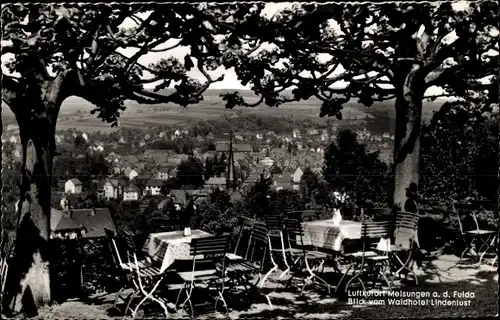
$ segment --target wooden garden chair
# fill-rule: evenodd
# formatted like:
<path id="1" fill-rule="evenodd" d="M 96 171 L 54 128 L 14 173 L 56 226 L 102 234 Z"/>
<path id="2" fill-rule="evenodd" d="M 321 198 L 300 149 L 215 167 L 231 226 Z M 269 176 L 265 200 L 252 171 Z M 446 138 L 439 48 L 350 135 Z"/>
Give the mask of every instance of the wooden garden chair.
<path id="1" fill-rule="evenodd" d="M 481 229 L 479 226 L 475 212 L 472 210 L 470 211 L 476 228 L 468 231 L 464 231 L 460 215 L 453 201 L 452 206 L 452 210 L 457 216 L 460 232 L 462 239 L 466 245 L 465 249 L 463 251 L 457 264 L 460 264 L 466 252 L 475 249 L 475 244 L 480 241 L 481 245 L 477 251 L 479 258 L 478 264 L 480 265 L 485 254 L 492 249 L 496 249 L 493 246 L 495 242 L 497 235 L 497 231 Z M 481 254 L 481 252 L 484 247 L 484 249 Z"/>
<path id="2" fill-rule="evenodd" d="M 256 220 L 249 217 L 243 216 L 242 215 L 239 219 L 239 223 L 240 229 L 238 233 L 238 237 L 237 240 L 234 250 L 234 255 L 239 255 L 244 254 L 239 250 L 243 247 L 240 246 L 242 238 L 245 232 L 248 234 L 252 231 L 252 227 L 256 221 Z"/>
<path id="3" fill-rule="evenodd" d="M 117 244 L 115 236 L 114 231 L 105 227 L 104 229 L 107 242 L 117 274 L 116 276 L 121 280 L 122 286 L 116 295 L 113 306 L 113 308 L 117 309 L 117 304 L 120 298 L 128 307 L 128 303 L 133 295 L 138 295 L 137 285 L 130 280 L 132 279 L 130 276 L 131 270 L 124 262 L 123 264 Z M 121 293 L 128 289 L 132 289 L 132 292 L 125 297 L 125 298 L 121 296 Z M 124 311 L 125 315 L 128 311 L 127 307 Z"/>
<path id="4" fill-rule="evenodd" d="M 418 224 L 421 216 L 417 213 L 401 212 L 397 212 L 393 235 L 394 239 L 394 243 L 391 247 L 390 253 L 398 262 L 400 266 L 395 272 L 395 276 L 400 276 L 401 271 L 405 270 L 412 274 L 415 280 L 416 285 L 418 285 L 418 278 L 413 269 L 410 265 L 414 258 L 414 251 L 419 248 L 418 237 Z M 406 260 L 403 261 L 400 256 L 403 254 L 407 254 Z"/>
<path id="5" fill-rule="evenodd" d="M 283 219 L 280 215 L 268 215 L 263 217 L 266 225 L 269 248 L 271 256 L 274 254 L 281 256 L 281 262 L 283 262 L 285 268 L 278 278 L 281 279 L 291 270 L 291 266 L 299 262 L 300 257 L 295 254 L 300 254 L 300 249 L 295 248 L 285 245 L 285 239 Z M 267 278 L 270 274 L 278 269 L 278 266 L 274 266 L 263 279 L 267 281 Z M 295 260 L 291 260 L 290 258 L 295 258 Z M 272 262 L 275 262 L 274 258 Z"/>
<path id="6" fill-rule="evenodd" d="M 157 303 L 161 306 L 167 318 L 168 318 L 169 314 L 167 306 L 168 301 L 155 293 L 163 279 L 165 278 L 165 273 L 161 272 L 159 267 L 152 264 L 149 259 L 141 260 L 137 260 L 137 248 L 131 234 L 125 231 L 124 234 L 124 238 L 126 246 L 126 255 L 127 259 L 124 265 L 124 268 L 131 271 L 132 281 L 136 288 L 136 293 L 131 298 L 125 310 L 128 311 L 128 310 L 133 299 L 141 295 L 144 297 L 142 299 L 132 311 L 133 318 L 135 318 L 139 309 L 148 299 Z"/>
<path id="7" fill-rule="evenodd" d="M 256 284 L 252 284 L 249 278 L 253 275 L 258 274 L 262 269 L 267 253 L 267 242 L 265 225 L 262 223 L 246 217 L 240 218 L 241 226 L 240 233 L 233 253 L 226 254 L 226 268 L 228 277 L 236 284 L 232 287 L 235 288 L 241 283 L 248 291 L 249 285 L 255 287 Z M 242 246 L 241 239 L 242 233 L 246 230 L 250 234 L 246 246 Z M 255 255 L 256 249 L 261 251 L 262 259 L 260 260 L 260 264 L 255 262 Z"/>
<path id="8" fill-rule="evenodd" d="M 346 284 L 345 288 L 346 292 L 349 286 L 354 280 L 358 280 L 365 292 L 366 288 L 363 279 L 371 280 L 375 284 L 379 277 L 383 279 L 390 289 L 392 288 L 392 281 L 389 281 L 385 273 L 389 266 L 389 256 L 386 249 L 390 244 L 391 221 L 382 221 L 378 222 L 363 222 L 361 239 L 362 243 L 362 250 L 357 252 L 346 254 L 344 256 L 351 261 L 348 269 L 337 286 L 338 289 L 344 278 L 353 267 L 355 271 Z M 379 243 L 376 247 L 372 245 Z"/>
<path id="9" fill-rule="evenodd" d="M 290 254 L 295 262 L 291 265 L 292 271 L 292 277 L 288 280 L 288 284 L 295 277 L 293 276 L 303 274 L 306 275 L 304 282 L 300 292 L 301 294 L 307 285 L 316 279 L 323 283 L 327 288 L 329 294 L 330 292 L 330 286 L 326 281 L 316 274 L 310 264 L 312 262 L 319 265 L 316 269 L 321 269 L 323 272 L 325 263 L 331 256 L 327 253 L 306 248 L 303 241 L 303 235 L 304 233 L 301 219 L 286 218 L 284 220 L 284 224 L 286 228 L 286 238 L 288 242 L 288 247 L 295 250 L 290 250 Z M 307 272 L 304 274 L 303 269 Z"/>
<path id="10" fill-rule="evenodd" d="M 227 314 L 227 305 L 224 298 L 225 285 L 226 281 L 226 256 L 230 248 L 230 237 L 225 235 L 223 236 L 215 236 L 193 239 L 191 243 L 191 254 L 193 258 L 192 271 L 178 273 L 184 282 L 184 286 L 179 293 L 176 303 L 177 307 L 182 291 L 186 292 L 186 298 L 180 306 L 184 309 L 185 304 L 189 304 L 191 312 L 191 318 L 194 319 L 194 309 L 192 301 L 193 291 L 195 288 L 199 289 L 204 288 L 209 290 L 214 288 L 217 292 L 217 296 L 215 302 L 215 310 L 219 301 L 222 302 Z"/>

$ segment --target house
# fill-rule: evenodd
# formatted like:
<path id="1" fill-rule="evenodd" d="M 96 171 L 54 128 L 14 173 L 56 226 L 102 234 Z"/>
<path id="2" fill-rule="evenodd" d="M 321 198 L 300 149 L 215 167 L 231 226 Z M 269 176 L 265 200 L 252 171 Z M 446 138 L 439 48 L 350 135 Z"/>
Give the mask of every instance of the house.
<path id="1" fill-rule="evenodd" d="M 86 238 L 98 238 L 105 237 L 105 233 L 104 228 L 107 228 L 115 232 L 117 231 L 109 211 L 107 208 L 84 209 L 78 209 L 66 211 L 62 211 L 52 208 L 51 209 L 50 225 L 51 227 L 51 238 L 69 238 L 74 239 L 79 237 Z"/>
<path id="2" fill-rule="evenodd" d="M 125 167 L 127 168 L 123 169 L 123 174 L 126 176 L 128 176 L 132 170 L 130 167 Z"/>
<path id="3" fill-rule="evenodd" d="M 276 136 L 276 133 L 273 131 L 268 131 L 267 134 L 269 136 L 274 136 L 272 137 Z"/>
<path id="4" fill-rule="evenodd" d="M 16 144 L 18 141 L 16 137 L 15 136 L 11 136 L 9 140 L 11 143 Z"/>
<path id="5" fill-rule="evenodd" d="M 173 201 L 174 205 L 178 205 L 181 207 L 182 207 L 186 206 L 188 202 L 187 199 L 188 196 L 186 191 L 185 190 L 175 189 L 173 190 L 171 190 L 168 196 L 170 200 L 171 199 Z"/>
<path id="6" fill-rule="evenodd" d="M 149 140 L 151 137 L 149 134 L 146 134 L 143 139 L 145 141 Z"/>
<path id="7" fill-rule="evenodd" d="M 299 129 L 294 129 L 292 132 L 292 137 L 298 139 L 296 138 L 301 138 L 301 133 Z"/>
<path id="8" fill-rule="evenodd" d="M 139 200 L 139 196 L 140 190 L 137 186 L 133 184 L 129 184 L 128 186 L 124 188 L 123 193 L 123 201 L 135 201 Z"/>
<path id="9" fill-rule="evenodd" d="M 236 140 L 243 141 L 244 139 L 244 137 L 240 134 L 235 134 L 234 137 Z"/>
<path id="10" fill-rule="evenodd" d="M 382 136 L 384 139 L 390 139 L 390 134 L 386 132 L 384 132 Z"/>
<path id="11" fill-rule="evenodd" d="M 323 174 L 323 169 L 319 166 L 315 166 L 311 168 L 311 171 L 315 174 L 321 177 Z"/>
<path id="12" fill-rule="evenodd" d="M 132 167 L 126 167 L 123 172 L 124 176 L 128 177 L 130 181 L 131 180 L 132 180 L 139 175 L 137 171 L 136 170 L 131 168 Z"/>
<path id="13" fill-rule="evenodd" d="M 211 177 L 206 181 L 205 182 L 205 186 L 211 189 L 216 188 L 218 188 L 222 190 L 225 189 L 227 181 L 226 178 L 222 177 Z"/>
<path id="14" fill-rule="evenodd" d="M 214 139 L 215 138 L 213 134 L 214 133 L 209 132 L 206 136 L 206 139 Z"/>
<path id="15" fill-rule="evenodd" d="M 103 185 L 104 193 L 104 197 L 109 200 L 110 199 L 117 199 L 122 198 L 123 192 L 123 190 L 125 186 L 125 182 L 120 179 L 106 179 L 106 180 Z"/>
<path id="16" fill-rule="evenodd" d="M 166 137 L 166 133 L 164 132 L 160 132 L 158 136 L 159 136 L 160 139 L 162 139 Z"/>
<path id="17" fill-rule="evenodd" d="M 169 174 L 169 178 L 176 178 L 177 176 L 178 171 L 178 167 L 176 166 L 170 170 L 168 174 Z"/>
<path id="18" fill-rule="evenodd" d="M 132 180 L 136 178 L 139 174 L 137 171 L 138 170 L 132 169 L 128 175 L 129 180 Z"/>
<path id="19" fill-rule="evenodd" d="M 273 185 L 270 187 L 276 191 L 287 190 L 293 190 L 293 186 L 291 182 L 291 178 L 288 174 L 284 174 L 282 175 L 274 176 L 272 180 L 273 180 Z"/>
<path id="20" fill-rule="evenodd" d="M 116 229 L 110 213 L 108 208 L 95 208 L 91 209 L 75 209 L 69 211 L 69 218 L 77 224 L 82 230 L 82 238 L 98 238 L 105 237 L 105 232 L 104 228 L 108 228 L 116 233 Z"/>
<path id="21" fill-rule="evenodd" d="M 157 172 L 156 175 L 156 179 L 161 180 L 168 180 L 169 178 L 169 171 L 175 166 L 169 165 L 163 165 L 159 167 Z"/>
<path id="22" fill-rule="evenodd" d="M 307 132 L 308 135 L 316 135 L 318 134 L 318 130 L 316 129 L 308 129 Z"/>
<path id="23" fill-rule="evenodd" d="M 299 184 L 303 175 L 303 170 L 299 167 L 297 167 L 297 168 L 293 174 L 292 175 L 292 180 L 293 184 Z"/>
<path id="24" fill-rule="evenodd" d="M 121 136 L 118 143 L 121 144 L 125 144 L 126 142 L 124 138 L 122 137 Z"/>
<path id="25" fill-rule="evenodd" d="M 259 161 L 259 164 L 263 165 L 270 168 L 271 167 L 273 166 L 274 162 L 274 160 L 267 156 L 268 157 L 266 157 Z"/>
<path id="26" fill-rule="evenodd" d="M 261 133 L 257 133 L 256 135 L 256 139 L 261 140 L 263 139 L 263 134 Z"/>
<path id="27" fill-rule="evenodd" d="M 184 129 L 181 131 L 183 135 L 188 135 L 189 134 L 189 130 L 185 129 Z"/>
<path id="28" fill-rule="evenodd" d="M 320 147 L 319 146 L 316 150 L 316 152 L 320 154 L 324 154 L 324 148 Z"/>
<path id="29" fill-rule="evenodd" d="M 178 128 L 176 131 L 175 129 L 174 136 L 176 137 L 180 136 L 181 132 Z"/>
<path id="30" fill-rule="evenodd" d="M 102 152 L 104 151 L 104 147 L 102 145 L 98 145 L 95 149 L 95 151 Z"/>
<path id="31" fill-rule="evenodd" d="M 329 136 L 328 133 L 323 132 L 320 138 L 322 142 L 325 142 L 329 140 Z"/>
<path id="32" fill-rule="evenodd" d="M 81 235 L 81 227 L 75 222 L 68 216 L 68 212 L 64 212 L 53 208 L 51 208 L 50 224 L 51 232 L 50 237 L 51 239 L 56 238 L 67 238 L 74 239 Z"/>
<path id="33" fill-rule="evenodd" d="M 65 185 L 64 189 L 66 193 L 77 194 L 81 193 L 82 191 L 82 184 L 78 179 L 74 178 L 72 178 L 65 183 Z"/>
<path id="34" fill-rule="evenodd" d="M 144 192 L 143 194 L 146 195 L 156 196 L 160 195 L 163 182 L 162 180 L 154 179 L 150 179 L 147 183 L 145 187 Z"/>

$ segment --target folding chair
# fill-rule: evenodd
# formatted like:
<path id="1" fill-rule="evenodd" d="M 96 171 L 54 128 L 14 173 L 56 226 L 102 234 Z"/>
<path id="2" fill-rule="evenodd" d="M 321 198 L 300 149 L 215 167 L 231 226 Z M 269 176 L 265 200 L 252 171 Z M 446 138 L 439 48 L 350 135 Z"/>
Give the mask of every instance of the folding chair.
<path id="1" fill-rule="evenodd" d="M 296 264 L 300 259 L 300 257 L 296 257 L 294 261 L 288 261 L 289 256 L 294 256 L 294 252 L 299 254 L 300 249 L 292 248 L 290 246 L 286 247 L 285 245 L 283 220 L 281 216 L 277 215 L 268 215 L 263 217 L 266 224 L 268 240 L 270 255 L 276 254 L 280 254 L 282 258 L 282 262 L 284 263 L 285 269 L 280 275 L 277 279 L 282 279 L 291 269 L 291 265 Z M 274 266 L 268 273 L 264 279 L 265 281 L 269 275 L 271 271 L 277 270 L 278 266 Z M 289 255 L 288 257 L 287 252 Z"/>
<path id="2" fill-rule="evenodd" d="M 362 222 L 362 251 L 354 252 L 356 253 L 345 254 L 345 258 L 350 258 L 352 262 L 337 286 L 337 290 L 342 281 L 352 267 L 357 269 L 346 284 L 345 288 L 346 292 L 350 284 L 357 279 L 360 283 L 364 291 L 367 291 L 362 277 L 372 278 L 373 285 L 381 277 L 391 289 L 393 284 L 386 277 L 385 272 L 389 266 L 389 256 L 384 248 L 380 248 L 380 244 L 375 250 L 369 250 L 374 243 L 384 244 L 391 239 L 389 238 L 391 227 L 391 221 L 382 221 L 380 222 Z"/>
<path id="3" fill-rule="evenodd" d="M 260 235 L 263 235 L 264 239 L 267 240 L 266 235 L 265 225 L 250 218 L 241 216 L 240 221 L 241 226 L 239 236 L 233 253 L 226 254 L 227 262 L 226 266 L 227 274 L 230 280 L 234 281 L 235 285 L 232 288 L 236 288 L 238 284 L 242 284 L 247 290 L 249 282 L 248 277 L 259 272 L 262 267 L 267 251 L 267 241 L 264 244 L 264 255 L 262 258 L 261 265 L 256 264 L 253 259 L 255 251 L 255 245 L 256 245 Z M 249 237 L 247 243 L 246 250 L 240 254 L 241 248 L 241 241 L 242 235 L 245 231 L 249 231 Z M 256 226 L 260 226 L 260 228 L 256 228 Z"/>
<path id="4" fill-rule="evenodd" d="M 135 318 L 140 307 L 143 304 L 149 299 L 157 303 L 162 307 L 167 318 L 168 318 L 169 314 L 166 300 L 158 296 L 154 295 L 155 292 L 164 278 L 165 274 L 160 272 L 160 268 L 156 266 L 152 265 L 152 263 L 146 260 L 137 260 L 137 250 L 132 235 L 124 230 L 124 238 L 126 245 L 126 251 L 127 261 L 123 267 L 131 271 L 132 280 L 137 289 L 136 294 L 132 296 L 125 310 L 128 311 L 131 303 L 134 298 L 142 292 L 143 298 L 132 311 L 133 318 Z"/>
<path id="5" fill-rule="evenodd" d="M 239 219 L 240 230 L 239 231 L 237 241 L 234 250 L 234 255 L 237 255 L 241 252 L 239 252 L 240 248 L 240 243 L 244 233 L 247 232 L 251 231 L 252 229 L 253 224 L 257 221 L 253 219 L 245 216 L 241 216 Z"/>
<path id="6" fill-rule="evenodd" d="M 298 219 L 286 218 L 288 219 L 284 219 L 284 224 L 286 228 L 286 232 L 289 248 L 296 249 L 291 252 L 292 257 L 296 257 L 299 259 L 292 266 L 295 274 L 299 274 L 302 269 L 302 263 L 303 263 L 308 274 L 308 276 L 304 279 L 304 283 L 300 291 L 301 295 L 304 289 L 312 280 L 317 279 L 326 285 L 329 294 L 330 292 L 330 285 L 323 279 L 314 273 L 314 272 L 310 265 L 310 262 L 315 262 L 319 261 L 318 269 L 324 270 L 324 265 L 329 256 L 329 254 L 319 251 L 306 249 L 306 247 L 303 242 L 303 229 L 302 220 Z M 286 282 L 289 283 L 294 276 L 294 275 Z"/>
<path id="7" fill-rule="evenodd" d="M 226 274 L 226 255 L 230 248 L 230 237 L 225 235 L 223 236 L 215 236 L 193 239 L 191 243 L 191 254 L 193 257 L 193 262 L 192 271 L 188 272 L 178 272 L 179 276 L 183 279 L 184 283 L 183 288 L 179 292 L 176 303 L 177 307 L 182 291 L 186 291 L 186 298 L 181 305 L 182 309 L 188 303 L 191 310 L 191 316 L 194 320 L 194 311 L 193 304 L 191 300 L 194 288 L 201 288 L 199 285 L 205 286 L 206 289 L 216 288 L 218 295 L 215 302 L 215 310 L 217 307 L 217 303 L 221 300 L 227 312 L 227 305 L 223 296 L 225 288 Z"/>
<path id="8" fill-rule="evenodd" d="M 460 231 L 461 235 L 466 247 L 461 254 L 460 258 L 457 264 L 460 264 L 466 252 L 475 249 L 475 243 L 479 241 L 481 245 L 477 251 L 479 258 L 478 265 L 480 265 L 485 254 L 493 248 L 495 250 L 494 245 L 497 235 L 497 231 L 491 230 L 485 230 L 480 228 L 477 219 L 475 212 L 471 209 L 471 213 L 476 229 L 464 231 L 459 213 L 455 206 L 454 201 L 452 204 L 452 209 L 457 216 Z M 484 251 L 480 252 L 484 247 Z"/>
<path id="9" fill-rule="evenodd" d="M 394 236 L 394 244 L 391 245 L 389 254 L 397 260 L 400 266 L 395 272 L 395 276 L 399 276 L 401 271 L 405 270 L 412 274 L 415 280 L 416 285 L 418 285 L 418 280 L 417 276 L 413 270 L 409 265 L 414 257 L 413 254 L 415 248 L 418 248 L 417 232 L 418 224 L 420 217 L 418 213 L 401 212 L 397 212 L 393 236 Z M 403 262 L 399 255 L 406 252 L 408 258 Z"/>
<path id="10" fill-rule="evenodd" d="M 129 300 L 133 295 L 137 295 L 137 286 L 129 280 L 131 279 L 129 275 L 131 271 L 122 261 L 116 242 L 114 232 L 106 227 L 104 228 L 108 246 L 110 250 L 115 267 L 117 271 L 117 277 L 123 280 L 124 283 L 116 295 L 113 306 L 113 308 L 117 309 L 117 305 L 118 299 L 121 299 L 124 303 L 128 305 Z M 127 289 L 132 289 L 132 292 L 124 298 L 121 295 L 122 292 Z M 124 313 L 125 315 L 129 309 L 124 309 Z"/>

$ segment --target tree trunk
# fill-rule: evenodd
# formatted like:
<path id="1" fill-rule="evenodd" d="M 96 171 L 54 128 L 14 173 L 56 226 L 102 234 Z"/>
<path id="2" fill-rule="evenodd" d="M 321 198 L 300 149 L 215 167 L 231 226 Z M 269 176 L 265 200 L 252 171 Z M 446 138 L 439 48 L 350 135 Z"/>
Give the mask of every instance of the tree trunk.
<path id="1" fill-rule="evenodd" d="M 409 74 L 405 85 L 396 99 L 396 123 L 394 153 L 394 187 L 393 200 L 395 207 L 399 210 L 403 210 L 408 199 L 407 194 L 407 190 L 413 182 L 418 186 L 420 147 L 420 139 L 422 108 L 423 90 Z"/>
<path id="2" fill-rule="evenodd" d="M 51 175 L 55 144 L 54 139 L 56 120 L 46 102 L 39 102 L 46 112 L 38 112 L 35 116 L 31 115 L 19 116 L 17 118 L 20 130 L 21 142 L 23 150 L 22 178 L 20 189 L 19 215 L 14 264 L 9 270 L 13 272 L 9 278 L 9 298 L 7 302 L 13 312 L 19 312 L 22 308 L 27 316 L 36 316 L 36 308 L 51 302 L 49 263 L 50 214 L 51 208 Z"/>

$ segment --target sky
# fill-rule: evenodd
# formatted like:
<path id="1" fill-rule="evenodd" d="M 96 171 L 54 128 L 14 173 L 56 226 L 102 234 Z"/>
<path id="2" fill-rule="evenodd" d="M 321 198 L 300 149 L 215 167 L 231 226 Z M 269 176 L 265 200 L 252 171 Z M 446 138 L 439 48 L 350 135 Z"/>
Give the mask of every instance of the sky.
<path id="1" fill-rule="evenodd" d="M 210 88 L 215 89 L 249 89 L 241 85 L 233 69 L 226 70 L 222 67 L 210 73 L 214 79 L 224 73 L 224 79 L 223 81 L 212 84 Z M 156 62 L 162 58 L 167 58 L 171 56 L 175 57 L 182 61 L 184 57 L 191 50 L 187 47 L 178 47 L 166 52 L 152 53 L 142 56 L 139 60 L 140 64 L 147 65 Z M 291 8 L 293 3 L 287 2 L 285 3 L 268 3 L 263 11 L 266 16 L 270 17 L 275 14 L 286 8 Z M 192 77 L 204 83 L 206 78 L 194 67 L 188 74 Z M 443 93 L 442 89 L 435 87 L 430 87 L 425 95 L 438 95 Z M 117 50 L 126 56 L 131 57 L 138 49 L 127 48 Z M 135 23 L 131 19 L 127 19 L 121 26 L 127 28 L 134 27 Z M 177 43 L 178 40 L 174 39 L 156 48 L 164 48 Z M 2 55 L 2 68 L 5 73 L 10 74 L 5 69 L 3 64 L 9 59 L 8 55 Z M 334 86 L 338 88 L 347 86 L 347 82 L 337 82 Z M 332 76 L 342 73 L 344 70 L 340 65 Z M 464 1 L 454 3 L 455 7 L 460 8 L 464 7 Z M 319 57 L 320 60 L 328 60 L 331 56 L 325 54 Z M 153 87 L 157 84 L 152 83 L 149 87 Z M 308 76 L 305 72 L 301 75 Z M 261 49 L 265 49 L 265 44 Z M 332 28 L 336 29 L 333 24 Z M 4 41 L 1 42 L 3 46 Z"/>
<path id="2" fill-rule="evenodd" d="M 224 74 L 224 80 L 216 83 L 212 84 L 210 88 L 215 89 L 249 89 L 249 86 L 242 86 L 238 79 L 233 69 L 227 70 L 220 68 L 213 72 L 209 72 L 212 77 L 216 78 L 222 74 Z M 138 61 L 146 66 L 152 63 L 156 63 L 159 59 L 171 56 L 175 57 L 182 61 L 185 55 L 189 53 L 190 49 L 187 47 L 178 47 L 167 52 L 159 53 L 150 53 L 141 57 Z M 269 17 L 286 8 L 291 8 L 294 3 L 267 3 L 262 13 Z M 195 68 L 187 74 L 203 83 L 206 80 L 204 76 Z M 120 52 L 129 57 L 133 55 L 137 50 L 135 49 L 127 48 L 125 49 L 119 49 Z M 121 26 L 127 28 L 134 27 L 135 23 L 130 19 L 126 19 Z M 175 44 L 179 40 L 173 40 L 157 47 L 160 48 L 164 48 Z M 149 87 L 153 87 L 157 84 L 148 85 Z"/>

